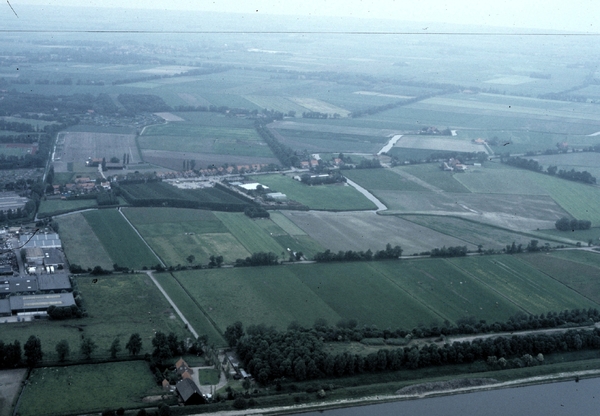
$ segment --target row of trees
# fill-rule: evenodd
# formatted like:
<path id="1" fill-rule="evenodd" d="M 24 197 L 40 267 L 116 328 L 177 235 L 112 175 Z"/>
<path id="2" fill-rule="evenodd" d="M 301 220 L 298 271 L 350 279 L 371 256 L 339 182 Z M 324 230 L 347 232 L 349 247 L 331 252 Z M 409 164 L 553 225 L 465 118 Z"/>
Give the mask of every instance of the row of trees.
<path id="1" fill-rule="evenodd" d="M 251 218 L 269 218 L 270 216 L 269 212 L 263 208 L 259 206 L 256 206 L 252 205 L 244 209 L 244 214 Z"/>
<path id="2" fill-rule="evenodd" d="M 401 247 L 397 245 L 393 247 L 388 243 L 384 250 L 379 250 L 374 253 L 370 250 L 364 251 L 354 251 L 350 250 L 346 251 L 339 251 L 338 253 L 334 253 L 329 250 L 323 252 L 319 252 L 314 255 L 314 260 L 317 262 L 338 262 L 361 261 L 365 261 L 389 259 L 399 259 L 403 251 Z"/>
<path id="3" fill-rule="evenodd" d="M 19 367 L 25 365 L 32 368 L 41 363 L 45 354 L 42 349 L 42 344 L 40 339 L 32 334 L 21 348 L 19 340 L 6 344 L 0 339 L 0 369 L 13 368 Z M 83 337 L 79 347 L 79 351 L 84 358 L 89 360 L 98 347 L 96 343 L 90 337 Z M 136 356 L 141 352 L 142 346 L 142 340 L 140 334 L 134 333 L 130 337 L 125 347 L 131 356 Z M 63 362 L 67 360 L 71 353 L 71 348 L 68 340 L 61 340 L 55 346 L 55 350 L 59 361 Z M 119 338 L 115 338 L 108 351 L 109 351 L 112 359 L 116 358 L 117 354 L 122 350 Z M 173 338 L 168 338 L 169 343 Z"/>
<path id="4" fill-rule="evenodd" d="M 552 176 L 556 175 L 564 179 L 590 184 L 596 184 L 596 178 L 586 171 L 576 171 L 572 168 L 570 171 L 559 169 L 555 166 L 549 166 L 544 172 Z M 537 172 L 544 173 L 543 167 L 538 161 L 531 159 L 526 159 L 518 157 L 502 157 L 501 162 L 512 166 Z"/>
<path id="5" fill-rule="evenodd" d="M 293 149 L 288 146 L 281 143 L 266 126 L 263 122 L 257 120 L 255 123 L 255 129 L 260 136 L 267 144 L 273 153 L 284 167 L 289 167 L 291 166 L 296 167 L 300 167 L 300 160 Z"/>
<path id="6" fill-rule="evenodd" d="M 334 172 L 325 176 L 320 175 L 316 175 L 305 174 L 301 175 L 301 182 L 307 185 L 314 185 L 329 184 L 342 183 L 346 182 L 346 178 L 338 172 Z"/>
<path id="7" fill-rule="evenodd" d="M 407 347 L 395 349 L 383 349 L 365 356 L 347 352 L 332 354 L 326 352 L 323 343 L 314 330 L 300 330 L 296 329 L 279 332 L 273 328 L 259 327 L 249 327 L 247 333 L 242 332 L 236 341 L 237 351 L 247 370 L 254 375 L 262 385 L 281 378 L 293 378 L 297 380 L 317 379 L 327 377 L 339 377 L 363 373 L 389 371 L 475 362 L 481 360 L 487 361 L 491 365 L 501 367 L 520 367 L 534 365 L 543 362 L 544 355 L 560 352 L 577 351 L 584 349 L 600 349 L 600 329 L 586 330 L 572 330 L 562 333 L 543 334 L 477 339 L 472 342 L 456 342 L 439 347 L 435 343 L 421 347 Z"/>
<path id="8" fill-rule="evenodd" d="M 431 250 L 430 257 L 463 257 L 467 255 L 468 250 L 466 246 L 457 246 L 447 247 L 443 246 L 442 248 L 435 248 Z"/>
<path id="9" fill-rule="evenodd" d="M 271 252 L 266 253 L 264 252 L 258 252 L 251 255 L 251 256 L 244 259 L 236 259 L 234 266 L 237 267 L 267 266 L 278 265 L 279 263 L 277 255 Z"/>
<path id="10" fill-rule="evenodd" d="M 591 221 L 585 220 L 571 219 L 570 221 L 567 217 L 563 217 L 555 222 L 555 226 L 557 230 L 564 231 L 586 230 L 591 228 Z"/>

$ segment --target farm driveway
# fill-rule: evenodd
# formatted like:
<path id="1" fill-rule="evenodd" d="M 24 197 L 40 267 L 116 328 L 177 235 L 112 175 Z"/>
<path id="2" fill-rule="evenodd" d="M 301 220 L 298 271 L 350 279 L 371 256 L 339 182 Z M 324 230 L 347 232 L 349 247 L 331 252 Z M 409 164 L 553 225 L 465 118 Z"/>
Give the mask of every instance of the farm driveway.
<path id="1" fill-rule="evenodd" d="M 377 206 L 377 211 L 387 210 L 387 208 L 383 203 L 367 190 L 351 180 L 347 178 L 346 177 L 346 182 L 351 186 L 361 193 L 368 199 L 372 202 Z"/>

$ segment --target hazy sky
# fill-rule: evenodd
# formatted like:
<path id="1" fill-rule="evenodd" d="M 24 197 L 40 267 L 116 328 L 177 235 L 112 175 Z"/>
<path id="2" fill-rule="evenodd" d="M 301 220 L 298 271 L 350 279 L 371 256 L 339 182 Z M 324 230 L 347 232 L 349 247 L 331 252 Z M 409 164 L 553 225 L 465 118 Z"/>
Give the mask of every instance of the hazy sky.
<path id="1" fill-rule="evenodd" d="M 528 28 L 574 32 L 600 33 L 600 0 L 355 0 L 166 0 L 9 0 L 11 5 L 18 11 L 19 4 L 38 4 L 47 10 L 55 6 L 63 5 L 97 7 L 113 7 L 167 9 L 232 12 L 247 14 L 278 14 L 306 16 L 323 16 L 377 18 L 433 23 L 439 22 L 461 24 L 472 24 L 495 27 Z M 6 3 L 4 13 L 11 12 Z"/>

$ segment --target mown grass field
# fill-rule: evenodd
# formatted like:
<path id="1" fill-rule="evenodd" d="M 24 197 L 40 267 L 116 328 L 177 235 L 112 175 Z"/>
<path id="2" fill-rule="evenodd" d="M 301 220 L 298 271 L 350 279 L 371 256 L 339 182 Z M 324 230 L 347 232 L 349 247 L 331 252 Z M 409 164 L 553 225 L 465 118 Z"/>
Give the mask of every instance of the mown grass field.
<path id="1" fill-rule="evenodd" d="M 175 273 L 175 277 L 222 331 L 237 319 L 247 325 L 264 323 L 284 329 L 292 320 L 310 326 L 316 318 L 324 318 L 332 323 L 341 318 L 358 320 L 361 325 L 375 324 L 380 327 L 406 328 L 448 321 L 453 322 L 462 317 L 471 316 L 491 322 L 503 321 L 518 312 L 537 314 L 574 308 L 598 307 L 597 303 L 565 285 L 531 264 L 529 256 L 544 262 L 545 254 L 516 256 L 487 256 L 456 259 L 427 259 L 362 263 L 319 264 L 241 269 L 200 270 Z"/>
<path id="2" fill-rule="evenodd" d="M 294 200 L 315 210 L 325 210 L 340 211 L 376 209 L 375 205 L 351 186 L 335 185 L 307 186 L 293 179 L 289 176 L 279 175 L 261 175 L 258 181 L 268 186 L 274 191 L 284 192 L 290 200 Z"/>
<path id="3" fill-rule="evenodd" d="M 41 201 L 40 206 L 38 210 L 38 215 L 43 216 L 52 215 L 61 212 L 73 211 L 81 209 L 91 208 L 95 208 L 98 206 L 95 199 L 67 200 L 53 199 L 51 200 L 45 200 Z"/>
<path id="4" fill-rule="evenodd" d="M 211 255 L 223 255 L 225 263 L 233 263 L 236 259 L 245 258 L 256 252 L 273 252 L 282 259 L 287 259 L 287 248 L 296 251 L 301 251 L 310 256 L 323 249 L 319 244 L 281 214 L 273 213 L 277 223 L 269 219 L 252 219 L 241 213 L 230 213 L 178 208 L 126 208 L 122 211 L 134 225 L 146 241 L 168 266 L 207 264 Z M 186 259 L 191 255 L 195 256 L 192 264 Z M 283 224 L 285 230 L 277 224 Z"/>
<path id="5" fill-rule="evenodd" d="M 161 389 L 157 386 L 146 362 L 142 361 L 81 365 L 62 367 L 51 367 L 34 369 L 22 394 L 18 411 L 20 415 L 25 416 L 61 415 L 66 414 L 92 412 L 99 412 L 120 407 L 129 408 L 141 406 L 143 397 L 155 394 L 160 394 Z"/>
<path id="6" fill-rule="evenodd" d="M 145 266 L 148 267 L 156 265 L 158 260 L 117 210 L 100 210 L 96 211 L 89 211 L 82 214 L 95 233 L 104 248 L 114 262 L 119 265 L 135 269 L 140 269 Z"/>
<path id="7" fill-rule="evenodd" d="M 352 169 L 342 171 L 343 175 L 365 188 L 369 190 L 386 190 L 409 191 L 418 191 L 422 192 L 427 191 L 427 189 L 414 182 L 400 176 L 389 169 Z"/>
<path id="8" fill-rule="evenodd" d="M 354 134 L 338 133 L 327 131 L 295 130 L 291 129 L 278 129 L 277 131 L 284 139 L 283 141 L 295 149 L 305 149 L 310 151 L 325 152 L 358 152 L 375 153 L 384 146 L 389 139 L 382 136 L 370 136 Z"/>
<path id="9" fill-rule="evenodd" d="M 483 250 L 490 249 L 501 249 L 512 243 L 527 245 L 532 238 L 538 238 L 540 245 L 548 243 L 554 246 L 557 242 L 548 240 L 544 240 L 530 235 L 525 235 L 508 230 L 454 217 L 446 216 L 424 215 L 402 215 L 401 218 L 457 238 L 469 243 L 476 245 L 482 245 Z M 570 238 L 574 237 L 567 234 L 559 237 Z"/>
<path id="10" fill-rule="evenodd" d="M 128 275 L 77 277 L 76 282 L 89 316 L 84 318 L 65 321 L 43 321 L 26 322 L 3 325 L 0 339 L 8 343 L 18 339 L 23 346 L 31 334 L 40 338 L 45 361 L 56 362 L 58 358 L 55 349 L 56 344 L 63 339 L 68 341 L 70 348 L 69 362 L 75 362 L 84 359 L 79 350 L 82 336 L 91 338 L 98 347 L 91 357 L 106 359 L 110 357 L 109 348 L 115 338 L 119 338 L 122 350 L 117 357 L 124 357 L 128 355 L 125 345 L 132 333 L 139 333 L 142 339 L 142 355 L 153 350 L 151 342 L 156 330 L 166 333 L 173 332 L 181 338 L 191 336 L 165 299 L 148 276 L 144 275 Z"/>
<path id="11" fill-rule="evenodd" d="M 98 266 L 108 270 L 112 269 L 114 263 L 110 256 L 94 232 L 92 228 L 81 213 L 74 213 L 66 216 L 62 216 L 55 219 L 59 225 L 59 231 L 64 251 L 70 263 L 79 265 L 86 269 Z"/>
<path id="12" fill-rule="evenodd" d="M 461 174 L 455 174 L 451 172 L 444 172 L 437 163 L 432 163 L 430 164 L 421 164 L 392 168 L 393 172 L 401 171 L 406 172 L 429 184 L 446 192 L 455 193 L 467 193 L 471 191 L 464 186 L 458 180 Z"/>

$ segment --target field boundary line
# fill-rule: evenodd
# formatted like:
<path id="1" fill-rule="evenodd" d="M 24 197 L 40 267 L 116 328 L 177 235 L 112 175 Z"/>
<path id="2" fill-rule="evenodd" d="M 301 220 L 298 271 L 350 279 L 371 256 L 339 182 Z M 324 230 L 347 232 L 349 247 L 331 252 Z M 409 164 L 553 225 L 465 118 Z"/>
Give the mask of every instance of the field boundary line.
<path id="1" fill-rule="evenodd" d="M 165 263 L 162 260 L 157 254 L 150 246 L 142 236 L 137 229 L 130 221 L 125 215 L 122 211 L 120 207 L 117 210 L 135 232 L 142 241 L 157 259 L 163 267 L 166 267 Z"/>
<path id="2" fill-rule="evenodd" d="M 435 310 L 429 307 L 424 301 L 420 299 L 404 288 L 398 283 L 391 278 L 384 272 L 376 268 L 370 264 L 366 265 L 371 268 L 375 271 L 380 274 L 391 283 L 396 286 L 402 291 L 406 293 L 407 295 L 418 303 L 424 306 L 428 310 L 429 310 L 436 315 L 445 320 L 450 321 L 449 317 L 442 316 L 442 314 Z"/>
<path id="3" fill-rule="evenodd" d="M 219 335 L 224 339 L 224 335 L 215 322 L 212 318 L 198 302 L 189 292 L 187 289 L 172 272 L 168 272 L 182 289 L 184 292 L 192 301 L 198 308 L 205 317 L 210 323 Z"/>
<path id="4" fill-rule="evenodd" d="M 450 266 L 456 269 L 464 275 L 468 276 L 479 282 L 481 284 L 487 287 L 491 290 L 496 293 L 501 297 L 507 300 L 514 305 L 519 309 L 530 315 L 534 315 L 532 313 L 516 302 L 502 293 L 497 289 L 493 287 L 487 283 L 478 278 L 463 268 L 450 261 L 447 259 L 443 259 L 443 261 L 447 262 Z"/>
<path id="5" fill-rule="evenodd" d="M 188 330 L 193 334 L 197 340 L 199 336 L 198 334 L 173 301 L 164 289 L 159 283 L 153 275 L 153 271 L 144 271 L 153 282 L 171 306 L 179 316 L 182 321 L 186 324 Z"/>

